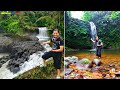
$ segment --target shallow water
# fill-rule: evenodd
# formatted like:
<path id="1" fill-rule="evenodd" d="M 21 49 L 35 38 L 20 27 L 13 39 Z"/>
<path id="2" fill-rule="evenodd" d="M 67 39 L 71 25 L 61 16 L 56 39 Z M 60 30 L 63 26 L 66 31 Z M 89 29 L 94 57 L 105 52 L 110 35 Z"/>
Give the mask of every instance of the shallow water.
<path id="1" fill-rule="evenodd" d="M 102 50 L 101 59 L 100 60 L 105 64 L 115 64 L 115 65 L 120 67 L 120 50 Z M 97 56 L 96 58 L 96 53 L 94 51 L 92 52 L 88 50 L 82 50 L 78 52 L 67 52 L 66 51 L 65 56 L 77 56 L 79 60 L 83 58 L 87 58 L 92 61 L 94 59 L 98 58 Z"/>
<path id="2" fill-rule="evenodd" d="M 98 68 L 101 68 L 101 72 L 100 70 L 97 71 L 100 71 L 96 73 L 95 69 L 97 69 L 94 67 L 91 74 L 92 76 L 92 78 L 90 78 L 90 79 L 98 79 L 103 79 L 102 75 L 104 74 L 107 75 L 103 78 L 106 79 L 104 78 L 108 79 L 106 78 L 110 79 L 117 78 L 115 79 L 119 78 L 120 80 L 120 78 L 115 76 L 116 75 L 111 72 L 111 70 L 112 72 L 114 68 L 115 72 L 119 72 L 120 70 L 120 50 L 103 50 L 102 52 L 102 56 L 100 60 L 101 60 L 102 63 Z M 82 50 L 78 52 L 66 52 L 66 56 L 65 54 L 66 58 L 68 56 L 77 56 L 78 58 L 78 60 L 80 60 L 84 58 L 86 58 L 90 60 L 90 61 L 94 61 L 92 60 L 99 58 L 95 56 L 97 55 L 96 54 L 95 51 L 92 52 L 88 50 Z M 70 74 L 65 76 L 66 79 L 67 77 L 67 79 L 72 77 L 73 79 L 73 75 L 76 80 L 77 76 L 75 76 L 76 70 L 75 70 Z M 80 75 L 81 75 L 85 76 L 84 75 L 80 73 L 83 71 L 79 72 L 81 71 L 76 72 Z M 87 78 L 89 79 L 89 78 L 89 77 L 86 78 L 87 77 L 83 78 L 82 76 L 83 79 L 87 79 Z M 86 71 L 88 70 L 84 71 L 85 73 L 89 71 Z M 87 75 L 89 76 L 89 74 L 85 74 Z M 109 66 L 112 65 L 114 66 Z M 67 71 L 67 68 L 66 69 Z"/>

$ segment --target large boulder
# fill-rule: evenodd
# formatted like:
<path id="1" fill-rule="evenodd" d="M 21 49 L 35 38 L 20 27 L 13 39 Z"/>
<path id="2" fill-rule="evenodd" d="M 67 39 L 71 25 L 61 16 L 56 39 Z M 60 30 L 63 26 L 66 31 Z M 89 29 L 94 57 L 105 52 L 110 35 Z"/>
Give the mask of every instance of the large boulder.
<path id="1" fill-rule="evenodd" d="M 81 64 L 90 64 L 91 62 L 89 59 L 85 58 L 82 59 L 78 62 Z"/>
<path id="2" fill-rule="evenodd" d="M 37 41 L 21 41 L 19 42 L 17 41 L 13 43 L 10 45 L 11 52 L 10 55 L 10 60 L 7 67 L 8 67 L 8 70 L 9 68 L 11 72 L 15 73 L 19 71 L 21 69 L 19 67 L 26 61 L 28 61 L 31 54 L 32 55 L 34 53 L 38 52 L 39 51 L 43 51 L 44 49 L 42 45 Z"/>
<path id="3" fill-rule="evenodd" d="M 5 36 L 0 36 L 0 51 L 1 53 L 8 52 L 9 52 L 9 46 L 12 42 L 13 44 L 13 39 L 9 37 Z"/>
<path id="4" fill-rule="evenodd" d="M 94 59 L 92 62 L 92 64 L 96 64 L 94 65 L 99 66 L 102 64 L 101 60 L 97 59 Z"/>

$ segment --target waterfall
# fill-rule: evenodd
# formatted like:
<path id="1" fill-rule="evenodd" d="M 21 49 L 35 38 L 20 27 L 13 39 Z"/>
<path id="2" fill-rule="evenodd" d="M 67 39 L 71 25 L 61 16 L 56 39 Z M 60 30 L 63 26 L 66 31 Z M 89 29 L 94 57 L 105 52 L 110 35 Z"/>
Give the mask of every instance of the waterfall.
<path id="1" fill-rule="evenodd" d="M 36 37 L 40 40 L 38 41 L 46 41 L 50 38 L 49 37 L 47 33 L 47 27 L 41 27 L 37 29 L 39 29 L 39 33 Z"/>
<path id="2" fill-rule="evenodd" d="M 44 66 L 42 56 L 45 52 L 50 51 L 52 49 L 49 44 L 44 44 L 46 45 L 41 45 L 46 49 L 43 51 L 39 51 L 35 53 L 33 53 L 33 54 L 29 56 L 29 60 L 25 62 L 20 67 L 20 71 L 16 73 L 15 74 L 10 71 L 6 66 L 7 66 L 10 60 L 8 60 L 5 64 L 4 63 L 0 69 L 0 79 L 12 79 L 19 75 L 24 73 L 25 72 L 38 66 L 43 67 Z M 49 37 L 47 33 L 47 28 L 45 27 L 39 27 L 41 28 L 37 28 L 39 29 L 39 33 L 36 37 L 38 38 L 40 42 L 42 41 L 46 41 L 50 38 Z M 50 58 L 46 61 L 51 60 L 51 58 Z"/>
<path id="3" fill-rule="evenodd" d="M 90 23 L 91 31 L 90 30 L 91 37 L 95 42 L 97 34 L 97 33 L 95 24 L 92 22 L 88 22 Z M 94 42 L 93 44 L 93 49 L 96 49 Z"/>

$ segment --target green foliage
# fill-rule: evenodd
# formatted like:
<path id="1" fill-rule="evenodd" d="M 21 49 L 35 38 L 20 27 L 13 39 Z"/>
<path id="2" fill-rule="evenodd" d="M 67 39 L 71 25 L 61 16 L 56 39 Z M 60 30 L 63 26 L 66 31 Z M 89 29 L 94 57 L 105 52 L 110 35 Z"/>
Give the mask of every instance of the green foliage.
<path id="1" fill-rule="evenodd" d="M 37 30 L 35 29 L 42 26 L 43 27 L 47 27 L 49 29 L 59 28 L 61 33 L 62 33 L 62 36 L 64 36 L 64 12 L 62 11 L 20 11 L 20 14 L 16 14 L 12 15 L 8 14 L 0 14 L 0 27 L 4 28 L 5 30 L 6 28 L 6 32 L 11 34 L 14 35 L 22 35 L 32 30 L 33 31 Z M 1 10 L 0 13 L 2 12 Z"/>
<path id="2" fill-rule="evenodd" d="M 120 25 L 119 27 L 120 21 L 120 12 L 118 11 L 101 11 L 101 14 L 100 15 L 98 14 L 95 14 L 97 15 L 93 17 L 97 17 L 98 15 L 100 16 L 98 18 L 93 19 L 93 23 L 94 21 L 97 27 L 98 35 L 101 39 L 103 41 L 104 47 L 105 48 L 120 48 Z"/>
<path id="3" fill-rule="evenodd" d="M 43 27 L 54 28 L 53 26 L 55 23 L 55 21 L 51 18 L 53 17 L 47 16 L 42 16 L 44 17 L 40 17 L 36 22 L 37 25 L 40 25 L 40 27 L 45 26 Z M 55 26 L 56 26 L 56 25 L 55 24 Z"/>
<path id="4" fill-rule="evenodd" d="M 91 12 L 89 11 L 84 11 L 84 14 L 82 18 L 83 20 L 87 21 L 91 20 L 92 16 Z"/>
<path id="5" fill-rule="evenodd" d="M 110 16 L 112 19 L 118 18 L 120 14 L 120 11 L 113 11 Z"/>
<path id="6" fill-rule="evenodd" d="M 89 35 L 88 30 L 89 32 L 88 26 L 89 28 L 89 23 L 88 22 L 84 22 L 84 21 L 72 18 L 70 18 L 68 24 L 68 25 L 65 31 L 65 36 L 66 40 L 65 38 L 66 46 L 66 47 L 75 48 L 73 49 L 78 49 L 87 48 L 85 47 L 90 48 L 91 46 L 89 38 Z"/>
<path id="7" fill-rule="evenodd" d="M 84 15 L 82 19 L 85 20 L 80 22 L 85 22 L 87 23 L 87 21 L 91 21 L 95 23 L 98 35 L 98 36 L 103 42 L 103 47 L 106 48 L 120 48 L 120 11 L 84 11 Z M 81 21 L 79 20 L 73 20 L 76 22 L 72 22 L 71 19 L 73 19 L 69 17 L 68 19 L 67 17 L 66 32 L 66 38 L 67 36 L 66 41 L 66 46 L 72 48 L 79 48 L 77 47 L 84 48 L 89 48 L 93 44 L 90 41 L 90 36 L 89 34 L 90 28 L 88 24 L 78 23 L 79 22 Z M 84 31 L 87 30 L 88 30 L 88 34 Z M 74 36 L 77 35 L 76 37 Z M 80 36 L 80 40 L 79 38 Z M 81 45 L 80 43 L 81 41 Z M 83 41 L 84 40 L 86 41 Z M 76 46 L 73 46 L 74 45 Z"/>

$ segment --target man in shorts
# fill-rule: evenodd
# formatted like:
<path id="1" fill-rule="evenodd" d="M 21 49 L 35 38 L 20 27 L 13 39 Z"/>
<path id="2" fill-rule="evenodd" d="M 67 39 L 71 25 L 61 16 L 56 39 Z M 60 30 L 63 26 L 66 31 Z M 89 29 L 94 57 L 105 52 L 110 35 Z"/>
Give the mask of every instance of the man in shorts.
<path id="1" fill-rule="evenodd" d="M 44 59 L 44 64 L 46 67 L 46 60 L 51 57 L 53 57 L 54 62 L 54 66 L 57 70 L 57 75 L 56 79 L 60 79 L 60 75 L 61 63 L 62 53 L 64 49 L 64 42 L 62 38 L 60 36 L 59 30 L 57 29 L 56 28 L 53 32 L 53 36 L 51 40 L 46 42 L 42 42 L 42 44 L 50 44 L 48 43 L 52 42 L 52 50 L 48 52 L 44 53 L 45 54 L 41 57 Z"/>

